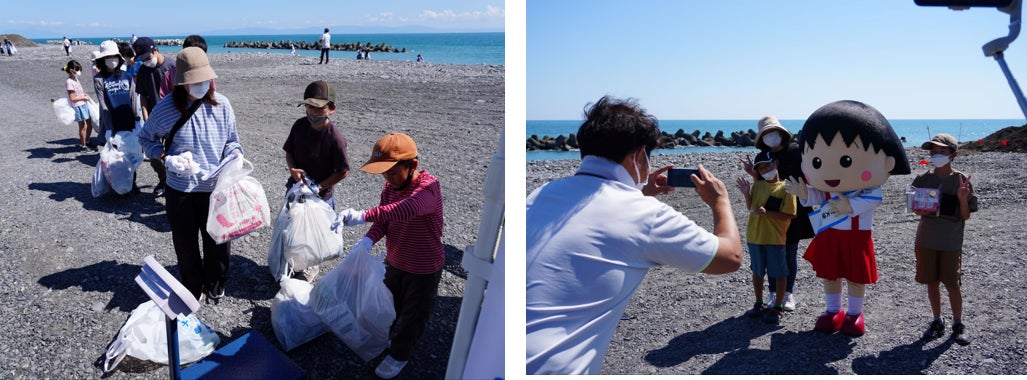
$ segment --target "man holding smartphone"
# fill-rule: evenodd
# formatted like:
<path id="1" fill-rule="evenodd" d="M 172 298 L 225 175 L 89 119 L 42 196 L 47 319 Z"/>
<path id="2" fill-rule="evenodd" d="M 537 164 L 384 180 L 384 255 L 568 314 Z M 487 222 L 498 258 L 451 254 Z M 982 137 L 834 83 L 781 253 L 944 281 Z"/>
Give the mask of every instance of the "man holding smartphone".
<path id="1" fill-rule="evenodd" d="M 721 274 L 736 271 L 741 263 L 741 240 L 725 185 L 701 166 L 691 179 L 700 198 L 712 210 L 714 227 L 712 234 L 652 195 L 673 191 L 664 175 L 671 165 L 652 171 L 649 165 L 649 154 L 657 147 L 660 136 L 657 120 L 633 101 L 603 97 L 586 112 L 586 119 L 577 134 L 582 157 L 581 165 L 575 175 L 553 181 L 535 190 L 526 200 L 526 283 L 527 374 L 598 374 L 617 325 L 632 295 L 641 283 L 650 267 L 668 265 L 690 272 Z"/>

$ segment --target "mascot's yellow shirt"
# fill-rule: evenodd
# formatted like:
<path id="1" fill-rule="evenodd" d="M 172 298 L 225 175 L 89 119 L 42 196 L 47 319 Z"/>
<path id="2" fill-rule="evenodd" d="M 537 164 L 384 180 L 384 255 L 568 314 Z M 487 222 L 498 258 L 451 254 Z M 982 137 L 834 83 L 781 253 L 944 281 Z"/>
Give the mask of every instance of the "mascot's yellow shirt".
<path id="1" fill-rule="evenodd" d="M 796 215 L 797 209 L 796 197 L 785 192 L 785 181 L 780 181 L 773 183 L 757 179 L 750 190 L 752 201 L 751 210 L 763 206 L 768 212 L 777 211 L 788 214 Z M 747 243 L 765 245 L 786 245 L 786 233 L 791 220 L 774 218 L 760 215 L 750 211 L 747 227 L 746 239 Z"/>

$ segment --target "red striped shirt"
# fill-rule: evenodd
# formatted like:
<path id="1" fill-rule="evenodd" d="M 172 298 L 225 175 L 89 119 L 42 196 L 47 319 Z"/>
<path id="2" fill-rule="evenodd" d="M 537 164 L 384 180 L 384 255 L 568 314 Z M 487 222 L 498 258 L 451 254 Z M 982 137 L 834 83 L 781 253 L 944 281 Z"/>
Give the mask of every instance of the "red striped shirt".
<path id="1" fill-rule="evenodd" d="M 431 274 L 441 269 L 445 260 L 445 253 L 442 241 L 443 221 L 443 204 L 440 185 L 437 179 L 422 169 L 417 179 L 401 191 L 395 191 L 387 182 L 383 187 L 380 198 L 380 205 L 365 211 L 364 220 L 373 224 L 365 236 L 376 242 L 386 236 L 386 258 L 390 265 L 407 272 L 417 274 Z"/>

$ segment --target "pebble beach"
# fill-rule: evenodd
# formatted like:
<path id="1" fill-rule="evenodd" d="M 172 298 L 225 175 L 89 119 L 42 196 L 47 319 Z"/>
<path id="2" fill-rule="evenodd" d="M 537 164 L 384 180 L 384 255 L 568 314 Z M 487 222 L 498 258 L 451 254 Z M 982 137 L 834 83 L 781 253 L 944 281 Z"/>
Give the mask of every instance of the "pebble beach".
<path id="1" fill-rule="evenodd" d="M 76 47 L 68 58 L 60 46 L 20 47 L 18 56 L 0 58 L 0 168 L 5 178 L 0 183 L 0 316 L 6 325 L 0 331 L 0 378 L 51 379 L 93 378 L 122 379 L 167 379 L 168 367 L 128 357 L 112 372 L 104 374 L 101 367 L 106 349 L 133 309 L 148 298 L 134 281 L 145 256 L 152 255 L 175 276 L 178 272 L 163 200 L 150 194 L 158 179 L 146 162 L 137 169 L 141 194 L 92 198 L 89 184 L 99 154 L 77 148 L 77 126 L 58 123 L 50 99 L 65 97 L 63 65 L 72 57 L 88 68 L 81 79 L 89 96 L 93 94 L 88 66 L 92 46 Z M 467 274 L 459 265 L 465 248 L 475 243 L 483 202 L 482 189 L 488 165 L 499 143 L 504 121 L 504 66 L 454 65 L 410 62 L 335 60 L 320 66 L 315 58 L 265 53 L 211 54 L 210 62 L 218 76 L 216 87 L 234 106 L 241 144 L 254 167 L 252 175 L 263 185 L 274 216 L 282 204 L 287 173 L 282 145 L 293 122 L 305 113 L 297 105 L 308 82 L 324 79 L 336 87 L 338 108 L 331 118 L 347 139 L 352 172 L 335 189 L 336 209 L 376 207 L 383 178 L 357 170 L 368 158 L 375 140 L 389 132 L 404 132 L 418 143 L 421 167 L 440 179 L 445 207 L 443 240 L 447 256 L 434 314 L 409 363 L 397 379 L 442 378 L 445 374 Z M 268 226 L 234 242 L 226 296 L 216 303 L 204 303 L 196 315 L 218 333 L 222 346 L 248 332 L 258 333 L 280 348 L 271 325 L 269 305 L 279 288 L 270 275 L 266 257 L 272 231 Z M 330 333 L 286 353 L 311 378 L 374 378 L 374 369 L 384 354 L 367 364 Z M 346 250 L 367 231 L 367 225 L 344 230 Z M 320 279 L 338 260 L 322 264 Z"/>
<path id="2" fill-rule="evenodd" d="M 915 176 L 928 168 L 917 163 L 927 156 L 921 149 L 906 149 L 914 174 L 891 177 L 883 187 L 884 201 L 875 214 L 873 235 L 880 280 L 868 286 L 864 306 L 867 334 L 857 338 L 813 331 L 814 320 L 825 310 L 822 281 L 816 277 L 809 263 L 800 257 L 810 240 L 801 241 L 795 292 L 797 310 L 785 313 L 777 327 L 743 316 L 754 301 L 748 254 L 744 254 L 740 269 L 725 275 L 689 274 L 670 267 L 653 267 L 631 300 L 617 328 L 600 373 L 610 375 L 755 375 L 854 375 L 1013 375 L 1027 373 L 1027 307 L 1021 301 L 1027 285 L 1024 269 L 1027 265 L 1027 232 L 1023 227 L 1027 198 L 1022 189 L 1027 177 L 1022 166 L 1027 154 L 963 151 L 953 162 L 955 168 L 971 175 L 981 208 L 966 223 L 962 262 L 963 320 L 972 336 L 970 345 L 962 347 L 949 338 L 952 322 L 947 293 L 942 289 L 942 315 L 946 320 L 946 336 L 929 342 L 919 339 L 932 318 L 924 285 L 916 283 L 913 244 L 919 217 L 904 211 L 904 192 Z M 679 168 L 703 165 L 726 184 L 743 240 L 748 216 L 743 197 L 735 187 L 735 179 L 746 175 L 738 162 L 746 153 L 653 155 L 652 167 L 672 164 Z M 530 161 L 526 168 L 526 195 L 549 181 L 574 174 L 580 160 Z M 709 210 L 692 189 L 682 188 L 659 198 L 710 231 L 713 225 Z"/>

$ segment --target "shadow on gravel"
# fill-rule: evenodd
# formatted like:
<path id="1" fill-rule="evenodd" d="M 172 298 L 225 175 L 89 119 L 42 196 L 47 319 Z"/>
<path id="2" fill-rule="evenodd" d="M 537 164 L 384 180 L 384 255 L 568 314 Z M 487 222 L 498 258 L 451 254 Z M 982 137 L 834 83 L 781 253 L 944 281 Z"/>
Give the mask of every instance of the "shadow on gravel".
<path id="1" fill-rule="evenodd" d="M 851 355 L 855 343 L 850 337 L 840 334 L 826 334 L 813 331 L 780 333 L 771 335 L 771 345 L 769 350 L 750 348 L 751 341 L 755 338 L 779 329 L 779 326 L 769 325 L 741 316 L 722 321 L 704 330 L 686 333 L 672 339 L 666 347 L 649 352 L 644 359 L 656 367 L 675 367 L 697 356 L 724 354 L 722 358 L 701 373 L 704 374 L 838 374 L 837 370 L 827 365 Z"/>
<path id="2" fill-rule="evenodd" d="M 954 340 L 948 339 L 931 349 L 925 349 L 927 341 L 919 339 L 917 341 L 904 345 L 895 347 L 888 351 L 881 352 L 876 356 L 866 356 L 854 359 L 852 363 L 853 373 L 861 375 L 885 375 L 922 374 L 927 369 L 946 351 L 952 346 Z"/>
<path id="3" fill-rule="evenodd" d="M 78 146 L 79 140 L 75 138 L 66 138 L 68 139 L 55 140 L 46 142 L 46 144 L 59 146 L 55 147 L 40 147 L 23 150 L 29 154 L 28 159 L 52 159 L 58 155 L 71 154 L 81 152 Z M 54 159 L 54 162 L 66 162 L 72 160 L 65 158 Z M 99 156 L 94 152 L 85 152 L 87 156 Z M 95 158 L 92 166 L 95 166 Z"/>
<path id="4" fill-rule="evenodd" d="M 445 255 L 445 261 L 442 269 L 462 279 L 467 279 L 467 272 L 461 265 L 464 251 L 448 244 L 444 245 Z"/>
<path id="5" fill-rule="evenodd" d="M 141 272 L 141 265 L 121 263 L 112 260 L 108 260 L 78 268 L 69 269 L 42 277 L 38 282 L 49 289 L 56 290 L 63 290 L 75 287 L 80 288 L 82 292 L 90 292 L 113 293 L 112 297 L 105 306 L 104 310 L 109 311 L 116 308 L 123 312 L 131 312 L 140 304 L 149 299 L 133 280 Z"/>
<path id="6" fill-rule="evenodd" d="M 63 202 L 69 199 L 73 199 L 81 204 L 86 210 L 95 211 L 117 215 L 118 219 L 127 220 L 139 223 L 157 232 L 171 232 L 165 213 L 165 206 L 154 198 L 148 191 L 144 190 L 139 194 L 120 195 L 112 194 L 97 198 L 92 198 L 90 183 L 61 182 L 53 183 L 30 183 L 27 189 L 50 192 L 49 198 L 58 202 Z"/>

